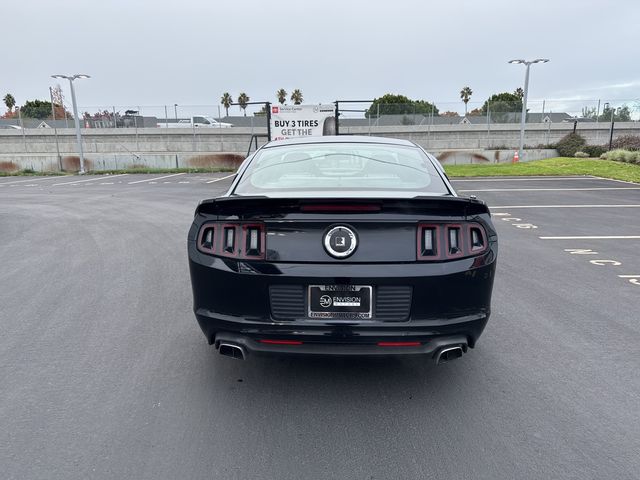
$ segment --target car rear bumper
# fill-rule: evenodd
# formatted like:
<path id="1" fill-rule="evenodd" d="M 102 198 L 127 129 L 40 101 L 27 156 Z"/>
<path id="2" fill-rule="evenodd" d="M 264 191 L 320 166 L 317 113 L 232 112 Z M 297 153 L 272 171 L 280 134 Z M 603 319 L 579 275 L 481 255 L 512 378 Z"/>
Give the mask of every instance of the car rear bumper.
<path id="1" fill-rule="evenodd" d="M 422 342 L 384 342 L 380 345 L 367 343 L 348 343 L 344 342 L 334 343 L 326 342 L 308 343 L 291 341 L 280 343 L 271 343 L 279 340 L 268 341 L 255 339 L 245 335 L 222 332 L 216 335 L 214 345 L 219 350 L 221 345 L 233 345 L 241 348 L 243 352 L 242 358 L 248 355 L 295 355 L 312 356 L 316 355 L 329 356 L 385 356 L 408 355 L 425 355 L 434 357 L 441 350 L 455 346 L 459 346 L 465 353 L 469 346 L 468 337 L 461 335 L 451 335 L 431 338 L 430 340 Z"/>
<path id="2" fill-rule="evenodd" d="M 488 312 L 447 319 L 413 320 L 404 322 L 354 321 L 329 321 L 303 320 L 291 322 L 265 322 L 198 310 L 195 317 L 209 342 L 217 347 L 222 340 L 241 345 L 249 352 L 262 353 L 319 354 L 332 355 L 387 355 L 410 354 L 430 354 L 447 345 L 456 344 L 473 349 L 489 318 Z"/>
<path id="3" fill-rule="evenodd" d="M 190 268 L 194 299 L 194 313 L 201 328 L 210 344 L 219 344 L 220 335 L 229 335 L 248 352 L 357 355 L 430 354 L 445 344 L 456 343 L 473 348 L 489 319 L 491 293 L 495 268 L 495 257 L 492 251 L 481 257 L 434 264 L 302 264 L 263 262 L 244 262 L 201 255 L 190 246 Z M 350 320 L 308 318 L 308 299 L 303 295 L 309 285 L 333 285 L 338 284 L 373 286 L 374 303 L 372 319 Z M 282 288 L 293 285 L 299 287 L 296 299 L 276 311 L 273 294 L 274 287 Z M 390 293 L 389 298 L 402 301 L 405 309 L 381 308 L 383 290 Z M 296 342 L 292 344 L 263 343 L 272 339 Z M 381 342 L 404 344 L 398 347 L 380 345 Z M 398 295 L 408 290 L 410 295 Z"/>

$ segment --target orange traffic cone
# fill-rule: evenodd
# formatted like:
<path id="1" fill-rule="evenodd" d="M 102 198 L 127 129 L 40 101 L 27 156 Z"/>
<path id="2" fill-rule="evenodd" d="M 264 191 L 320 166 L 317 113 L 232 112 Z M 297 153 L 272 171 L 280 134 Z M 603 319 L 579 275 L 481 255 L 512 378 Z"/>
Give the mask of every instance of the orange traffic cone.
<path id="1" fill-rule="evenodd" d="M 518 151 L 515 151 L 512 161 L 512 163 L 517 163 L 519 160 L 519 155 Z"/>

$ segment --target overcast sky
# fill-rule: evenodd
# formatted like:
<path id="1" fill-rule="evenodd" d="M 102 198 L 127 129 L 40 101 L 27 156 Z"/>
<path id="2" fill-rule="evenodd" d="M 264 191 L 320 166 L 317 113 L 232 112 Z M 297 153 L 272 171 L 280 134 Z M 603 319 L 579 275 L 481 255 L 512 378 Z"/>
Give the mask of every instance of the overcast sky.
<path id="1" fill-rule="evenodd" d="M 275 90 L 301 88 L 306 103 L 330 102 L 339 99 L 369 99 L 388 92 L 404 94 L 414 99 L 435 100 L 441 110 L 463 109 L 458 94 L 466 84 L 473 89 L 472 101 L 482 102 L 493 92 L 512 91 L 523 83 L 524 66 L 506 64 L 510 58 L 551 58 L 551 63 L 532 66 L 529 99 L 629 100 L 640 108 L 640 72 L 638 30 L 640 23 L 639 0 L 539 0 L 531 1 L 509 0 L 396 0 L 392 1 L 352 0 L 281 1 L 249 0 L 220 1 L 210 0 L 1 0 L 2 52 L 0 95 L 11 92 L 20 104 L 29 99 L 48 97 L 48 87 L 54 85 L 51 73 L 88 73 L 92 79 L 76 81 L 78 101 L 81 106 L 211 105 L 218 105 L 221 94 L 227 90 L 235 97 L 243 90 L 255 101 L 275 100 Z M 69 85 L 62 84 L 67 98 Z"/>

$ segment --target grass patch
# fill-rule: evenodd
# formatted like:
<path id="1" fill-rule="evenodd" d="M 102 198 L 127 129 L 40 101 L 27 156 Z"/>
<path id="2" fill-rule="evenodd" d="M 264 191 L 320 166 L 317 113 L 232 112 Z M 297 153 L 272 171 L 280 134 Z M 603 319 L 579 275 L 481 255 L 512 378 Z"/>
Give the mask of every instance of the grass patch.
<path id="1" fill-rule="evenodd" d="M 588 175 L 640 183 L 640 165 L 631 164 L 601 159 L 586 159 L 561 157 L 513 164 L 465 165 L 444 165 L 445 170 L 450 177 L 508 176 L 554 176 L 577 175 Z"/>

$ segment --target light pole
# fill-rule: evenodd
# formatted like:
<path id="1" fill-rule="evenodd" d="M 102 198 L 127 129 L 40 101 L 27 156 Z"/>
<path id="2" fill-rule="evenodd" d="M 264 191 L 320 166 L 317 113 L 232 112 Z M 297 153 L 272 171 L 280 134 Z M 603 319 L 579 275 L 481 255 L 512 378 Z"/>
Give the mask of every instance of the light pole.
<path id="1" fill-rule="evenodd" d="M 177 109 L 178 104 L 174 104 L 174 111 L 176 124 L 178 122 L 178 118 Z"/>
<path id="2" fill-rule="evenodd" d="M 520 135 L 518 155 L 519 159 L 523 158 L 524 150 L 524 143 L 525 125 L 527 106 L 528 89 L 530 66 L 536 63 L 547 63 L 550 59 L 537 59 L 530 61 L 519 59 L 509 60 L 509 64 L 524 64 L 526 68 L 522 107 Z"/>
<path id="3" fill-rule="evenodd" d="M 79 154 L 80 160 L 80 167 L 79 174 L 85 174 L 84 162 L 84 158 L 82 144 L 81 133 L 76 100 L 74 87 L 73 82 L 74 80 L 79 78 L 81 79 L 90 78 L 90 75 L 80 74 L 76 74 L 71 76 L 61 75 L 52 75 L 52 78 L 63 78 L 69 81 L 72 99 L 73 111 L 75 122 L 76 134 Z"/>

